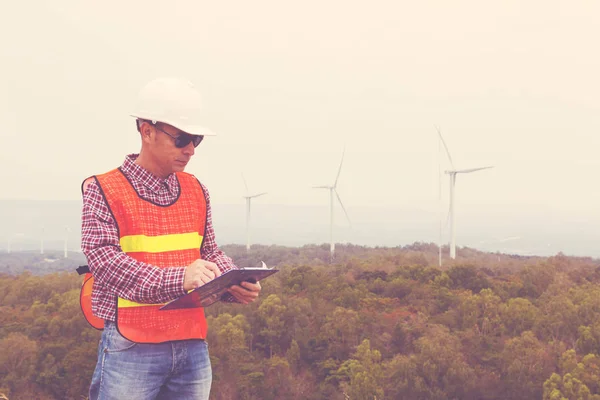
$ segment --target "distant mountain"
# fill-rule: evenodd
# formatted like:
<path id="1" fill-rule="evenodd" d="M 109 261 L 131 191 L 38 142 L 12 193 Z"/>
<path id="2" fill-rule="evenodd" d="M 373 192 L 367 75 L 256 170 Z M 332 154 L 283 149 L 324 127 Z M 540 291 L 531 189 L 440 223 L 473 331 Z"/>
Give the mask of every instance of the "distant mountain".
<path id="1" fill-rule="evenodd" d="M 495 212 L 490 214 L 472 210 L 457 215 L 457 246 L 466 246 L 484 251 L 529 255 L 549 256 L 561 252 L 570 255 L 600 257 L 600 222 L 581 217 L 548 215 L 543 211 L 530 211 L 520 214 Z M 42 236 L 46 250 L 62 250 L 66 239 L 69 251 L 79 251 L 81 201 L 34 201 L 0 200 L 0 253 L 7 250 L 9 241 L 13 251 L 25 250 L 32 251 L 40 249 Z M 397 207 L 347 207 L 353 224 L 348 223 L 340 209 L 335 210 L 334 240 L 338 243 L 350 243 L 374 247 L 379 246 L 393 247 L 418 242 L 438 242 L 439 228 L 438 214 L 416 209 L 408 209 Z M 296 246 L 329 243 L 329 208 L 326 203 L 322 206 L 288 205 L 271 205 L 258 202 L 252 205 L 251 243 L 270 245 Z M 243 204 L 223 204 L 213 203 L 213 220 L 219 244 L 245 244 L 245 209 Z M 445 226 L 443 243 L 449 242 Z"/>

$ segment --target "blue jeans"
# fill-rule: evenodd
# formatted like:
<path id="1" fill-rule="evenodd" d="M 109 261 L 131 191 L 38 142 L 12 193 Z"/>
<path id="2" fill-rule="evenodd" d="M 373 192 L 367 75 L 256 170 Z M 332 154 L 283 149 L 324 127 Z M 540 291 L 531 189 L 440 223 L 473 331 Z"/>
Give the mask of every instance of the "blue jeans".
<path id="1" fill-rule="evenodd" d="M 106 400 L 195 399 L 208 400 L 212 379 L 212 373 L 206 340 L 175 341 L 158 344 L 138 344 L 121 337 L 114 323 L 106 320 L 98 350 L 98 359 L 92 379 L 89 396 L 90 400 Z"/>

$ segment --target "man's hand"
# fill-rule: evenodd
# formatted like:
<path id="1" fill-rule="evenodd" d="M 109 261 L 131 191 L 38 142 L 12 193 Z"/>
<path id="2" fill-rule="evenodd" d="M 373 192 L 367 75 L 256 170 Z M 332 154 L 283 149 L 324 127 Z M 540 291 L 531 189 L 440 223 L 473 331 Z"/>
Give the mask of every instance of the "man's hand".
<path id="1" fill-rule="evenodd" d="M 183 288 L 187 291 L 196 288 L 205 284 L 217 277 L 221 275 L 221 272 L 215 263 L 199 259 L 198 259 L 188 266 L 187 266 L 184 278 Z"/>
<path id="2" fill-rule="evenodd" d="M 260 282 L 254 283 L 246 282 L 242 282 L 240 286 L 236 285 L 233 286 L 228 289 L 229 293 L 233 295 L 236 299 L 236 300 L 242 304 L 249 304 L 257 299 L 262 288 L 261 287 Z"/>

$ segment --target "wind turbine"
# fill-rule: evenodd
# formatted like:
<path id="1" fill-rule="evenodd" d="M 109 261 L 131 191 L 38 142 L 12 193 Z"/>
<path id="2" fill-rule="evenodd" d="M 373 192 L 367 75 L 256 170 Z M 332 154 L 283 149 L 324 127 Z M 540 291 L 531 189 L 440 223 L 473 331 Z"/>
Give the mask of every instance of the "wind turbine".
<path id="1" fill-rule="evenodd" d="M 334 258 L 335 244 L 333 238 L 334 209 L 334 192 L 344 212 L 349 223 L 351 224 L 351 222 L 347 212 L 336 189 L 338 181 L 340 175 L 345 153 L 345 149 L 344 149 L 336 178 L 333 184 L 334 185 L 315 186 L 312 188 L 323 189 L 328 189 L 330 192 L 330 257 L 332 262 Z"/>
<path id="2" fill-rule="evenodd" d="M 70 231 L 70 229 L 67 225 L 65 228 L 64 249 L 64 258 L 68 258 L 68 249 L 67 245 L 68 239 L 68 235 Z"/>
<path id="3" fill-rule="evenodd" d="M 242 176 L 246 190 L 246 196 L 244 196 L 246 203 L 246 250 L 249 251 L 250 249 L 250 229 L 251 207 L 251 199 L 257 197 L 267 194 L 267 192 L 258 193 L 250 196 L 248 186 L 242 172 Z"/>
<path id="4" fill-rule="evenodd" d="M 486 169 L 493 168 L 493 166 L 480 167 L 460 170 L 455 169 L 449 150 L 441 134 L 440 130 L 436 125 L 436 130 L 445 149 L 452 169 L 450 170 L 446 170 L 445 173 L 449 175 L 450 179 L 449 213 L 450 221 L 450 257 L 455 260 L 456 256 L 456 233 L 454 209 L 455 203 L 455 193 L 456 175 L 460 173 L 470 173 Z"/>

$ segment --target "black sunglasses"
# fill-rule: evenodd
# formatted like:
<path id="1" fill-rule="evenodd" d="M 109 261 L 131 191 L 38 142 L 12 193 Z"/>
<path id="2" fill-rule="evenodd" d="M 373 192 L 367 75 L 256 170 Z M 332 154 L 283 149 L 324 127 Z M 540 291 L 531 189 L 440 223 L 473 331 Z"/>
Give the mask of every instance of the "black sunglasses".
<path id="1" fill-rule="evenodd" d="M 156 129 L 174 139 L 174 143 L 177 148 L 183 148 L 189 145 L 190 141 L 196 147 L 201 143 L 204 138 L 204 135 L 194 135 L 183 133 L 179 134 L 178 136 L 174 136 L 161 129 L 157 125 L 153 125 Z"/>

